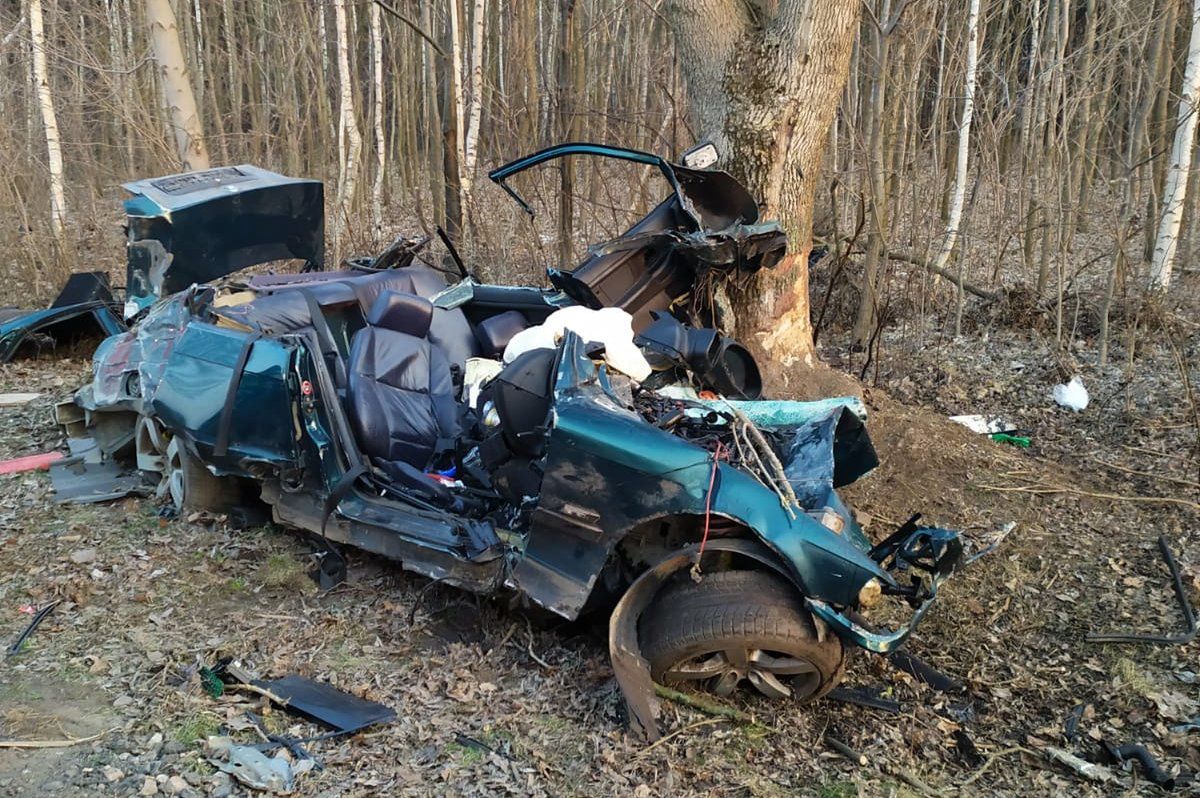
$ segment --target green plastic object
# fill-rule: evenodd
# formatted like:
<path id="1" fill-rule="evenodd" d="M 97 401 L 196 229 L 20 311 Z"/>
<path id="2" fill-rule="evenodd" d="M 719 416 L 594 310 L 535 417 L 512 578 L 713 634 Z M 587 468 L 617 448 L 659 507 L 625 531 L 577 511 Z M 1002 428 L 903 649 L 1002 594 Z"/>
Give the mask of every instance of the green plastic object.
<path id="1" fill-rule="evenodd" d="M 225 689 L 225 685 L 221 679 L 212 669 L 202 666 L 199 671 L 201 685 L 206 694 L 213 698 L 218 698 L 222 696 Z"/>
<path id="2" fill-rule="evenodd" d="M 994 433 L 989 436 L 992 440 L 1000 443 L 1004 443 L 1022 448 L 1029 448 L 1032 440 L 1028 437 L 1014 435 L 1007 433 Z"/>

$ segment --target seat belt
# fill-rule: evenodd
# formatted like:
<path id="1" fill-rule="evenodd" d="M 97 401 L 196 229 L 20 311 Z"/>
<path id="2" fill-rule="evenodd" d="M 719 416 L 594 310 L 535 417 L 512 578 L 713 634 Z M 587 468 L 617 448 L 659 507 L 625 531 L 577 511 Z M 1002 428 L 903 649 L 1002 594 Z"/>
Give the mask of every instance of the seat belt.
<path id="1" fill-rule="evenodd" d="M 346 381 L 344 367 L 330 328 L 322 310 L 315 296 L 307 288 L 293 289 L 299 292 L 307 304 L 323 359 L 332 372 L 334 377 L 335 387 L 344 389 Z"/>
<path id="2" fill-rule="evenodd" d="M 359 463 L 345 472 L 330 492 L 323 505 L 319 542 L 323 550 L 318 565 L 318 581 L 321 589 L 327 591 L 346 580 L 346 563 L 344 558 L 326 535 L 327 523 L 344 497 L 349 493 L 358 478 L 371 471 L 366 463 Z"/>
<path id="3" fill-rule="evenodd" d="M 254 345 L 263 335 L 258 332 L 252 332 L 244 341 L 234 366 L 230 381 L 228 385 L 224 403 L 218 423 L 216 439 L 213 450 L 213 457 L 223 457 L 227 454 L 233 417 L 234 403 L 243 375 Z"/>

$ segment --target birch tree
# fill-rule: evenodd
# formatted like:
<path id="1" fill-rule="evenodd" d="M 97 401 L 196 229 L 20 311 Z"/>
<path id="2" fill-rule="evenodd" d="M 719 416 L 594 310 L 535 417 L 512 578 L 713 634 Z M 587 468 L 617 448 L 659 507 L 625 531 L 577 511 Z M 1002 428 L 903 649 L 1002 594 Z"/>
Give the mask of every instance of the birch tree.
<path id="1" fill-rule="evenodd" d="M 485 0 L 474 0 L 471 21 L 472 35 L 470 53 L 470 81 L 467 87 L 468 106 L 466 123 L 464 129 L 462 171 L 461 183 L 465 201 L 470 212 L 472 204 L 473 181 L 478 159 L 478 146 L 483 98 L 483 88 L 485 16 Z"/>
<path id="2" fill-rule="evenodd" d="M 63 162 L 58 125 L 48 73 L 46 55 L 46 47 L 41 0 L 29 0 L 28 12 L 30 28 L 34 81 L 46 139 L 50 194 L 50 219 L 52 231 L 55 237 L 61 240 L 65 228 L 67 212 L 63 182 Z"/>
<path id="3" fill-rule="evenodd" d="M 978 51 L 978 29 L 980 0 L 971 0 L 968 13 L 967 54 L 963 107 L 958 129 L 955 176 L 947 224 L 942 243 L 934 264 L 937 270 L 945 270 L 959 238 L 967 187 L 970 145 L 970 135 L 974 113 Z M 960 331 L 962 308 L 962 270 L 960 266 L 958 275 L 959 293 L 955 327 L 956 335 Z"/>
<path id="4" fill-rule="evenodd" d="M 383 190 L 387 165 L 384 123 L 382 32 L 381 9 L 377 3 L 371 2 L 369 11 L 371 38 L 373 105 L 373 122 L 375 141 L 377 169 L 372 194 L 372 221 L 376 232 L 382 228 L 382 220 Z"/>
<path id="5" fill-rule="evenodd" d="M 336 209 L 337 218 L 334 225 L 335 239 L 339 237 L 342 228 L 349 218 L 357 187 L 358 171 L 362 140 L 355 113 L 353 98 L 353 84 L 349 59 L 349 46 L 346 9 L 347 0 L 334 0 L 339 84 L 339 174 Z"/>
<path id="6" fill-rule="evenodd" d="M 169 0 L 145 0 L 146 17 L 149 25 L 154 56 L 159 68 L 159 80 L 163 103 L 167 109 L 181 167 L 184 171 L 209 169 L 209 158 L 203 135 L 203 130 L 180 41 L 176 18 Z"/>
<path id="7" fill-rule="evenodd" d="M 746 289 L 734 291 L 731 304 L 737 324 L 721 322 L 745 340 L 758 342 L 769 356 L 787 363 L 796 359 L 812 363 L 813 346 L 808 293 L 808 257 L 811 246 L 814 191 L 828 132 L 847 76 L 862 0 L 782 0 L 750 3 L 745 0 L 672 0 L 668 11 L 688 89 L 692 118 L 701 136 L 711 139 L 722 153 L 720 165 L 742 180 L 760 201 L 766 217 L 780 219 L 789 238 L 789 255 L 772 271 L 760 274 Z"/>
<path id="8" fill-rule="evenodd" d="M 1190 173 L 1197 121 L 1197 96 L 1200 91 L 1200 0 L 1194 0 L 1187 60 L 1177 112 L 1177 123 L 1169 167 L 1164 188 L 1159 228 L 1151 262 L 1150 282 L 1153 289 L 1166 290 L 1170 285 L 1184 212 L 1188 180 Z"/>

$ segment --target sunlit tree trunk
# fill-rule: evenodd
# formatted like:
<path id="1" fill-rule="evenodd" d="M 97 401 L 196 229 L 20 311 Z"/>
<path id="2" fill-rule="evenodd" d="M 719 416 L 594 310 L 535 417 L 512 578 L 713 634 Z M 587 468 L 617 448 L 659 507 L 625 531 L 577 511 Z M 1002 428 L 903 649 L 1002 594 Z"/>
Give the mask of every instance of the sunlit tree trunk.
<path id="1" fill-rule="evenodd" d="M 159 77 L 163 100 L 168 112 L 180 163 L 184 170 L 209 169 L 209 158 L 203 136 L 203 130 L 181 45 L 175 15 L 169 0 L 145 0 L 146 14 L 150 29 L 152 46 L 159 69 Z"/>
<path id="2" fill-rule="evenodd" d="M 1152 288 L 1163 290 L 1169 288 L 1179 238 L 1193 153 L 1197 120 L 1197 96 L 1200 91 L 1200 0 L 1194 0 L 1187 61 L 1177 113 L 1177 123 L 1168 172 L 1162 196 L 1162 208 L 1157 238 L 1152 258 L 1150 279 Z"/>
<path id="3" fill-rule="evenodd" d="M 384 124 L 382 32 L 381 11 L 378 4 L 371 2 L 369 12 L 371 39 L 373 102 L 373 121 L 376 150 L 376 171 L 372 194 L 372 220 L 375 230 L 380 231 L 382 224 L 384 179 L 387 168 L 386 143 Z"/>
<path id="4" fill-rule="evenodd" d="M 970 146 L 970 135 L 974 112 L 978 55 L 978 28 L 980 0 L 971 0 L 968 15 L 967 56 L 963 106 L 958 129 L 955 180 L 948 221 L 940 249 L 935 260 L 935 267 L 945 270 L 959 238 L 968 177 Z M 961 322 L 962 298 L 962 267 L 959 271 L 959 301 L 955 329 L 957 335 Z"/>
<path id="5" fill-rule="evenodd" d="M 334 228 L 335 240 L 349 218 L 356 192 L 359 162 L 362 140 L 355 113 L 353 99 L 353 86 L 349 58 L 349 46 L 346 10 L 347 0 L 335 0 L 335 20 L 339 85 L 339 176 Z"/>
<path id="6" fill-rule="evenodd" d="M 467 116 L 463 131 L 462 188 L 465 201 L 470 211 L 476 166 L 478 159 L 478 148 L 483 100 L 483 69 L 485 18 L 485 0 L 474 0 L 471 19 L 470 80 L 467 90 Z"/>
<path id="7" fill-rule="evenodd" d="M 28 12 L 30 29 L 34 78 L 36 85 L 37 97 L 43 123 L 47 148 L 49 175 L 51 228 L 56 238 L 62 239 L 66 223 L 67 213 L 63 181 L 63 162 L 58 125 L 48 73 L 46 57 L 46 47 L 41 0 L 29 0 Z"/>
<path id="8" fill-rule="evenodd" d="M 789 237 L 789 255 L 773 271 L 759 275 L 749 287 L 733 296 L 737 336 L 758 343 L 768 355 L 783 362 L 813 360 L 812 328 L 809 315 L 808 272 L 814 193 L 829 128 L 845 81 L 861 8 L 861 0 L 783 0 L 751 6 L 741 0 L 671 0 L 670 17 L 679 51 L 681 68 L 687 80 L 693 121 L 701 136 L 711 138 L 722 152 L 721 165 L 742 180 L 762 204 L 765 217 L 780 219 Z"/>

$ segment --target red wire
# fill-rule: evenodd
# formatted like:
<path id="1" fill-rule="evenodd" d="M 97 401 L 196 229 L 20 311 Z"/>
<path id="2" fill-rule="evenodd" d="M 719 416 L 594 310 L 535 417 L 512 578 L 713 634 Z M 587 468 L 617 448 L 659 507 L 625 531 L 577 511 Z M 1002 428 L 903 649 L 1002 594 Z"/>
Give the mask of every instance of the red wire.
<path id="1" fill-rule="evenodd" d="M 713 453 L 713 458 L 712 467 L 706 500 L 705 521 L 703 534 L 699 549 L 698 556 L 703 554 L 710 533 L 711 511 L 714 485 L 718 467 L 718 463 L 723 453 L 723 446 L 722 442 L 718 441 Z"/>

